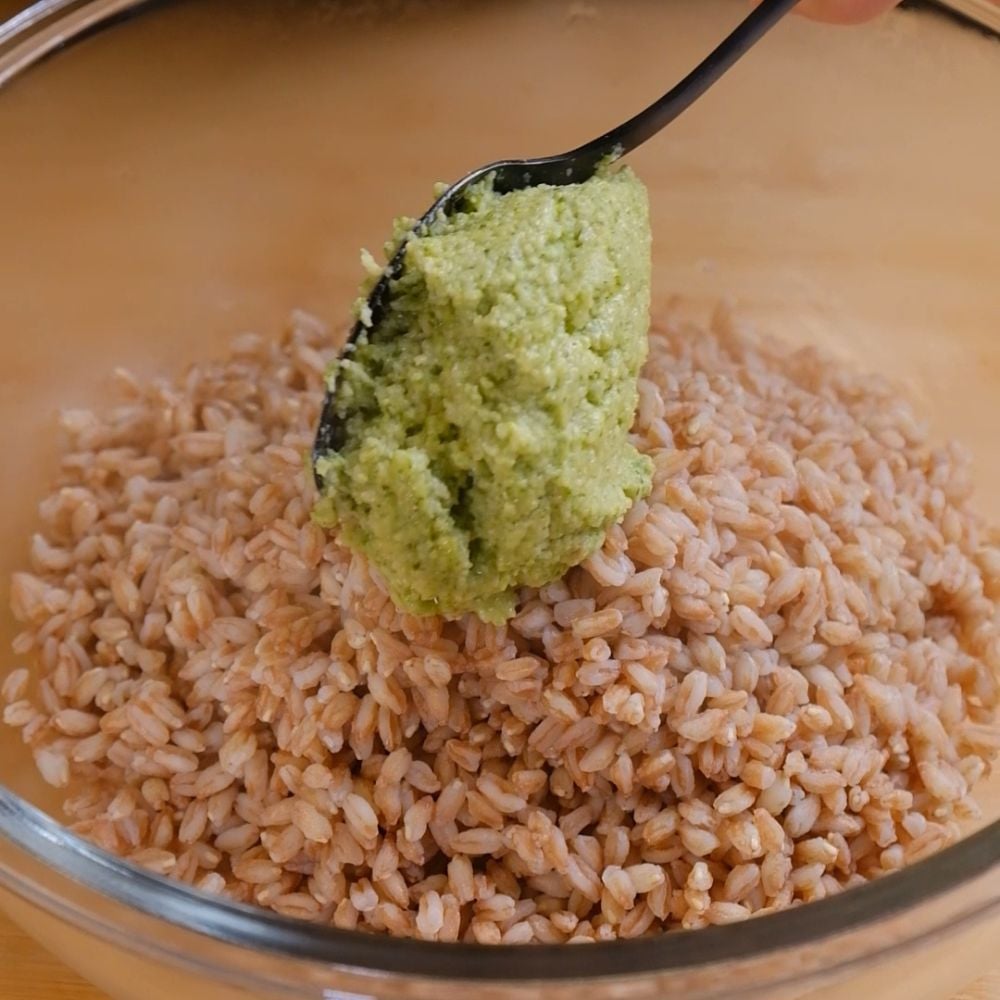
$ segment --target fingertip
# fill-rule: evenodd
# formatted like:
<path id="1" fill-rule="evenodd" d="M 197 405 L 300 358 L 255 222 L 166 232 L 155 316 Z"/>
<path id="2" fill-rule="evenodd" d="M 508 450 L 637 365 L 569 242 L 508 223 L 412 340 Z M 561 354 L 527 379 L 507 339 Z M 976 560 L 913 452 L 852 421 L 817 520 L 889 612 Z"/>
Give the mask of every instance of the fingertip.
<path id="1" fill-rule="evenodd" d="M 871 20 L 895 6 L 898 0 L 802 0 L 795 9 L 799 13 L 814 20 L 826 23 L 847 25 L 858 24 Z"/>

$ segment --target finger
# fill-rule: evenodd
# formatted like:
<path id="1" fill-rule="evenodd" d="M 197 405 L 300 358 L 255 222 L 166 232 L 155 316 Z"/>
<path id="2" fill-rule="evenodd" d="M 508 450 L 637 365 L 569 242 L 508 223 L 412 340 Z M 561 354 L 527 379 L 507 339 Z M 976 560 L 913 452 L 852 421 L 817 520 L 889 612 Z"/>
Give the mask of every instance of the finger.
<path id="1" fill-rule="evenodd" d="M 895 6 L 898 0 L 803 0 L 795 10 L 813 19 L 829 23 L 848 24 L 857 24 L 871 19 Z"/>

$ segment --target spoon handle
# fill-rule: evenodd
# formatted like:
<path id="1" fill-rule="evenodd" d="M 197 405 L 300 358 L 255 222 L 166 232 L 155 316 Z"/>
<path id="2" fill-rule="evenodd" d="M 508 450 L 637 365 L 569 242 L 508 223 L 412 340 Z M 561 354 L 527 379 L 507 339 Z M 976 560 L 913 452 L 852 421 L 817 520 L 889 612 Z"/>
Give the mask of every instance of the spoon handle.
<path id="1" fill-rule="evenodd" d="M 684 78 L 654 103 L 625 122 L 568 154 L 569 158 L 597 162 L 608 158 L 617 159 L 638 147 L 675 119 L 701 96 L 743 56 L 749 49 L 796 5 L 799 0 L 763 0 L 709 55 Z"/>

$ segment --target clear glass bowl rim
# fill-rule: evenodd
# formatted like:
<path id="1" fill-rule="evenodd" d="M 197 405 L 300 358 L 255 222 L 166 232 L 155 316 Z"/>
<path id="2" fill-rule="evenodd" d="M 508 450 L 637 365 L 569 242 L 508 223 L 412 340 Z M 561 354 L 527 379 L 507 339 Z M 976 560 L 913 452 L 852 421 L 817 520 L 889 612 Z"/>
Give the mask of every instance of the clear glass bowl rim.
<path id="1" fill-rule="evenodd" d="M 1000 819 L 928 859 L 892 875 L 828 899 L 745 922 L 635 940 L 591 944 L 582 952 L 559 945 L 519 946 L 429 943 L 341 930 L 281 917 L 263 909 L 219 899 L 131 865 L 84 840 L 0 784 L 0 834 L 12 848 L 117 904 L 220 942 L 272 955 L 369 972 L 471 982 L 575 982 L 686 970 L 755 958 L 857 932 L 995 874 L 996 890 L 960 917 L 963 923 L 1000 911 Z M 0 88 L 32 66 L 85 36 L 169 0 L 40 0 L 0 25 Z M 0 863 L 0 885 L 30 900 L 31 889 L 12 867 Z M 1000 27 L 963 18 L 970 26 L 993 33 Z M 948 4 L 930 0 L 927 5 L 954 16 Z"/>

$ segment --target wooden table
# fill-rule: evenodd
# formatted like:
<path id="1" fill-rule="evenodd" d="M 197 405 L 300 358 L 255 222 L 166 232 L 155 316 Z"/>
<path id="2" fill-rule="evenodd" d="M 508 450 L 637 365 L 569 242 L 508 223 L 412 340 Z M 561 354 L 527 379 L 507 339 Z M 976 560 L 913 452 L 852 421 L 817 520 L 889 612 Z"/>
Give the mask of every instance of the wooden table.
<path id="1" fill-rule="evenodd" d="M 104 994 L 87 984 L 72 972 L 50 956 L 39 946 L 0 916 L 0 1000 L 107 1000 Z M 1000 971 L 983 978 L 953 1000 L 1000 1000 Z"/>

